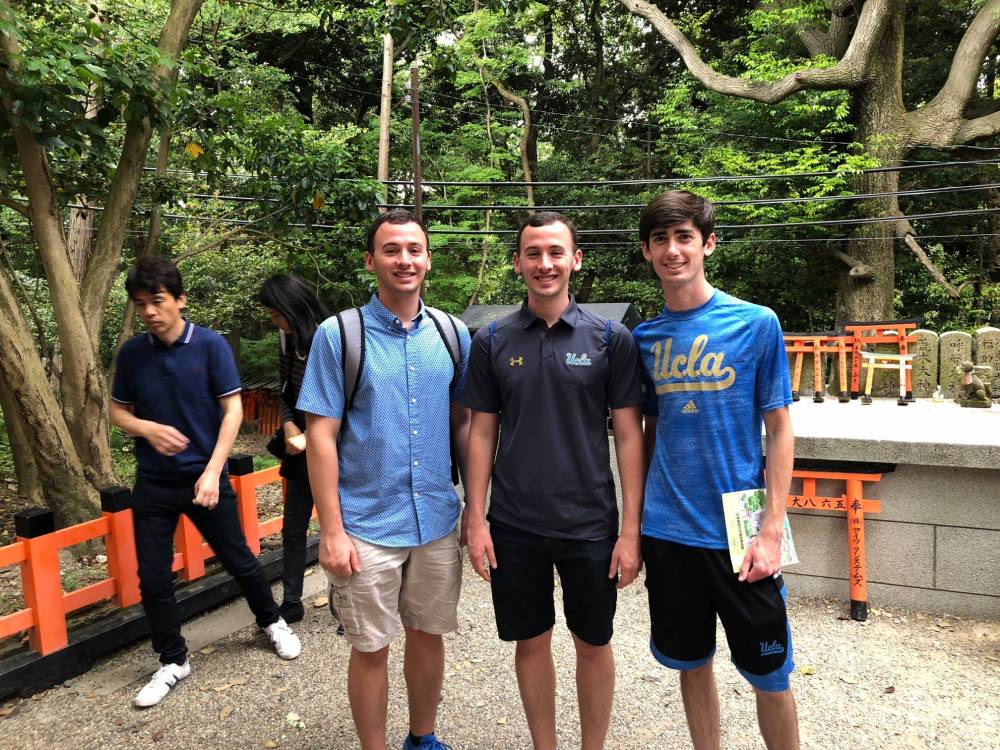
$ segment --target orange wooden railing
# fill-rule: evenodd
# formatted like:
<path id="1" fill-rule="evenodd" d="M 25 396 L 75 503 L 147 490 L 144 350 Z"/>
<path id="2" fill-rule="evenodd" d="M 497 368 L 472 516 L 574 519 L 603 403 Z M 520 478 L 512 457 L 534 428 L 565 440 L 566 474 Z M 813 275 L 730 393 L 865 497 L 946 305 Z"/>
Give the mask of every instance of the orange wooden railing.
<path id="1" fill-rule="evenodd" d="M 30 648 L 44 656 L 68 645 L 67 614 L 107 599 L 119 607 L 127 607 L 140 602 L 138 573 L 129 490 L 117 486 L 101 492 L 102 513 L 100 518 L 58 530 L 54 529 L 53 516 L 49 510 L 35 509 L 18 513 L 15 520 L 17 537 L 14 543 L 0 548 L 0 568 L 20 564 L 24 608 L 0 618 L 0 639 L 28 630 Z M 229 464 L 230 480 L 237 497 L 239 515 L 249 547 L 255 554 L 259 553 L 261 538 L 281 531 L 282 516 L 260 521 L 257 514 L 257 487 L 282 480 L 277 466 L 254 473 L 250 456 L 233 456 Z M 104 537 L 109 577 L 67 594 L 62 590 L 59 551 L 63 548 Z M 205 562 L 215 555 L 187 516 L 181 515 L 175 535 L 175 554 L 172 568 L 185 580 L 190 581 L 205 575 Z"/>

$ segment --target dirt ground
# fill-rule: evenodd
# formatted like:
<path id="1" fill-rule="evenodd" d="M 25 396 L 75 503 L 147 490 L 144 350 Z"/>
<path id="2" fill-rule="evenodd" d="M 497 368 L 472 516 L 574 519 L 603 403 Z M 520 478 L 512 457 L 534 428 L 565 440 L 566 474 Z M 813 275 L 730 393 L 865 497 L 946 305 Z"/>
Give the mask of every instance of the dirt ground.
<path id="1" fill-rule="evenodd" d="M 131 707 L 131 698 L 144 680 L 142 666 L 155 667 L 148 643 L 138 644 L 102 661 L 86 675 L 27 700 L 14 700 L 0 706 L 0 730 L 7 746 L 32 750 L 100 748 L 108 750 L 293 748 L 297 750 L 345 750 L 358 747 L 346 696 L 347 644 L 336 635 L 322 598 L 317 597 L 296 629 L 304 642 L 303 654 L 294 662 L 279 661 L 255 627 L 249 626 L 195 653 L 193 672 L 161 705 L 143 712 Z M 798 707 L 802 746 L 819 750 L 964 750 L 1000 747 L 1000 623 L 875 607 L 867 625 L 849 620 L 844 602 L 797 597 L 792 590 L 789 608 L 797 669 L 791 680 Z M 456 750 L 520 750 L 531 746 L 514 675 L 512 645 L 497 640 L 488 586 L 467 568 L 459 608 L 459 631 L 446 637 L 446 674 L 437 734 Z M 650 657 L 647 594 L 640 580 L 620 594 L 614 639 L 617 678 L 615 703 L 607 747 L 622 750 L 690 748 L 677 677 Z M 715 667 L 722 711 L 722 746 L 728 750 L 759 750 L 764 747 L 756 728 L 752 691 L 733 667 L 720 629 Z M 575 696 L 573 646 L 560 613 L 553 640 L 558 682 L 557 706 L 560 748 L 580 747 L 578 710 Z M 389 747 L 398 747 L 408 726 L 400 645 L 395 644 L 390 658 Z"/>

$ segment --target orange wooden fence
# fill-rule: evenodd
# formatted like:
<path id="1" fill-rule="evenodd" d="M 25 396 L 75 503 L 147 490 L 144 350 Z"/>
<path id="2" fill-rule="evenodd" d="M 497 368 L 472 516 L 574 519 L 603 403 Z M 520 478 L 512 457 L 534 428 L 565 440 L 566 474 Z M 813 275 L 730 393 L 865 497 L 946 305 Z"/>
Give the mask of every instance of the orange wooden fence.
<path id="1" fill-rule="evenodd" d="M 0 618 L 0 639 L 28 630 L 30 647 L 44 656 L 68 645 L 67 614 L 108 599 L 121 608 L 140 603 L 139 585 L 129 489 L 118 487 L 101 492 L 102 515 L 94 520 L 55 531 L 51 512 L 40 509 L 23 511 L 16 516 L 16 542 L 0 548 L 0 568 L 20 564 L 24 608 Z M 229 463 L 230 480 L 237 497 L 238 511 L 249 548 L 259 554 L 261 538 L 281 531 L 282 516 L 260 521 L 257 514 L 257 487 L 282 480 L 277 466 L 254 473 L 250 456 L 233 456 Z M 104 537 L 108 570 L 108 578 L 72 592 L 62 592 L 59 551 L 69 546 Z M 205 562 L 215 555 L 186 515 L 182 515 L 175 534 L 175 554 L 172 568 L 187 582 L 205 575 Z"/>

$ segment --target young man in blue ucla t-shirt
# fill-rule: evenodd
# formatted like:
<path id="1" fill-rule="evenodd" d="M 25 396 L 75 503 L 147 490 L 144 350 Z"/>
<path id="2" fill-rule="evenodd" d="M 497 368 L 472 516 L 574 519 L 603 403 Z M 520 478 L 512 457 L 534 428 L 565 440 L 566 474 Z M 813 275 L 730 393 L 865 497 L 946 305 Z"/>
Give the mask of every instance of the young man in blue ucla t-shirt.
<path id="1" fill-rule="evenodd" d="M 794 440 L 788 410 L 791 393 L 781 328 L 775 314 L 767 308 L 744 302 L 713 288 L 705 278 L 704 261 L 715 250 L 714 209 L 710 202 L 684 190 L 657 195 L 644 209 L 639 228 L 643 252 L 660 281 L 666 306 L 659 316 L 637 327 L 634 333 L 643 360 L 647 391 L 645 436 L 649 463 L 642 523 L 642 546 L 651 618 L 651 650 L 658 662 L 680 671 L 683 700 L 694 747 L 699 750 L 720 747 L 719 704 L 713 674 L 717 614 L 723 623 L 734 664 L 755 689 L 760 730 L 769 749 L 798 748 L 797 716 L 788 678 L 794 667 L 780 567 L 781 537 L 794 457 Z M 732 572 L 722 508 L 722 493 L 764 487 L 766 479 L 766 515 L 760 535 L 751 542 L 739 574 Z M 761 453 L 761 425 L 766 433 L 766 460 Z"/>
<path id="2" fill-rule="evenodd" d="M 218 333 L 192 324 L 181 315 L 187 301 L 178 267 L 165 257 L 145 257 L 129 272 L 124 286 L 148 332 L 128 340 L 118 353 L 109 418 L 116 427 L 134 436 L 137 468 L 132 504 L 141 598 L 161 667 L 133 700 L 138 708 L 158 704 L 176 683 L 191 674 L 173 584 L 173 537 L 180 514 L 186 514 L 211 546 L 219 562 L 240 585 L 258 625 L 268 634 L 279 656 L 290 660 L 298 656 L 302 645 L 280 615 L 264 573 L 247 545 L 239 520 L 236 499 L 226 472 L 226 461 L 242 420 L 241 385 L 231 348 Z"/>

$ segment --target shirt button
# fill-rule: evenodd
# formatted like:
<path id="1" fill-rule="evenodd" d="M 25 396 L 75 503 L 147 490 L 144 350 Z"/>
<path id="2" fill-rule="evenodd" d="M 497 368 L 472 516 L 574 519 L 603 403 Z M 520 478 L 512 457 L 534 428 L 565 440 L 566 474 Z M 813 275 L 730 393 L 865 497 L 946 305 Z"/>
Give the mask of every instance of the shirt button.
<path id="1" fill-rule="evenodd" d="M 421 495 L 421 493 L 419 492 L 415 492 L 414 495 L 415 497 L 419 498 Z"/>
<path id="2" fill-rule="evenodd" d="M 418 435 L 418 431 L 417 430 L 413 430 L 412 433 L 414 435 Z"/>
<path id="3" fill-rule="evenodd" d="M 413 463 L 414 466 L 419 466 L 419 462 L 418 460 L 414 460 Z"/>
<path id="4" fill-rule="evenodd" d="M 415 404 L 417 401 L 417 399 L 415 398 L 411 398 L 411 403 Z"/>
<path id="5" fill-rule="evenodd" d="M 415 371 L 415 367 L 411 365 L 408 369 L 412 372 Z"/>

